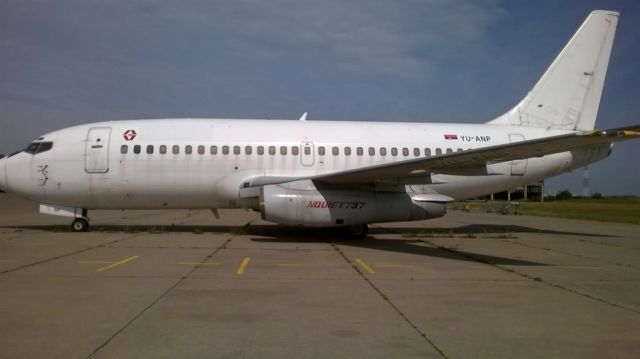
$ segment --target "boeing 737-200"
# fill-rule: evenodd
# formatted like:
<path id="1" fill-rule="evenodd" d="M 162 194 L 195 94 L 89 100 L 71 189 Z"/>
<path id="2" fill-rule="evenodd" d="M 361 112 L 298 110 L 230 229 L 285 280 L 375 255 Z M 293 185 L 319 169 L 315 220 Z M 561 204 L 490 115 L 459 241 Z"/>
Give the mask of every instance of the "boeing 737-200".
<path id="1" fill-rule="evenodd" d="M 73 217 L 72 229 L 85 232 L 89 225 L 88 210 L 97 209 L 211 209 L 216 216 L 220 208 L 248 208 L 259 211 L 264 220 L 292 226 L 343 227 L 356 237 L 366 236 L 368 223 L 420 220 L 444 216 L 447 202 L 510 189 L 584 166 L 607 157 L 611 153 L 613 142 L 640 137 L 640 125 L 606 130 L 594 130 L 599 105 L 619 14 L 612 11 L 593 11 L 528 94 L 511 110 L 484 124 L 306 121 L 306 113 L 298 120 L 178 119 L 118 121 L 86 124 L 51 132 L 36 139 L 23 150 L 0 160 L 0 189 L 39 202 L 41 213 Z"/>

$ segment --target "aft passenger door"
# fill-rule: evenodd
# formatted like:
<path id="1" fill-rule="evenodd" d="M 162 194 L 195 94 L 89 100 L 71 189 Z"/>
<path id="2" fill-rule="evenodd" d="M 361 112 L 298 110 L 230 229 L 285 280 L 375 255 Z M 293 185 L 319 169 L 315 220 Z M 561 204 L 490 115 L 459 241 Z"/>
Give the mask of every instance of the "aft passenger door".
<path id="1" fill-rule="evenodd" d="M 312 142 L 310 141 L 303 141 L 300 146 L 301 148 L 301 154 L 300 158 L 301 160 L 301 164 L 304 166 L 312 166 L 314 163 L 314 146 Z"/>
<path id="2" fill-rule="evenodd" d="M 106 173 L 109 169 L 109 147 L 111 128 L 109 127 L 97 127 L 89 129 L 87 134 L 85 150 L 85 170 L 89 173 Z"/>

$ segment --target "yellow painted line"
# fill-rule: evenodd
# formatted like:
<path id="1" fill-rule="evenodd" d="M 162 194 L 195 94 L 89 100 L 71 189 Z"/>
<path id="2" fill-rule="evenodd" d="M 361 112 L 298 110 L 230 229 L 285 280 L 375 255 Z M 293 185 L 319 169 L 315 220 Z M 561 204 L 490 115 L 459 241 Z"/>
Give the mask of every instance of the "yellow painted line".
<path id="1" fill-rule="evenodd" d="M 216 266 L 221 264 L 222 263 L 214 262 L 180 262 L 177 264 L 182 265 L 188 265 L 201 266 L 199 265 L 208 266 Z"/>
<path id="2" fill-rule="evenodd" d="M 236 273 L 238 276 L 242 275 L 245 271 L 250 261 L 250 257 L 244 257 L 244 258 L 241 263 L 236 272 Z"/>
<path id="3" fill-rule="evenodd" d="M 371 274 L 373 274 L 375 273 L 373 269 L 362 260 L 360 259 L 355 259 L 355 262 L 359 265 L 365 270 Z"/>
<path id="4" fill-rule="evenodd" d="M 115 262 L 109 265 L 98 269 L 97 271 L 100 272 L 108 270 L 121 265 L 129 262 L 134 260 L 138 258 L 140 256 L 133 256 L 117 262 Z"/>

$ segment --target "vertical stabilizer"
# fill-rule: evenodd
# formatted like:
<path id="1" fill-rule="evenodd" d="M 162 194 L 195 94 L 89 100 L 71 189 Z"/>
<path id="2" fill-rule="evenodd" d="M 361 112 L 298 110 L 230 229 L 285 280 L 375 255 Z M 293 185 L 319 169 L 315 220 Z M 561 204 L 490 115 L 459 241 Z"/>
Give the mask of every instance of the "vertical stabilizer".
<path id="1" fill-rule="evenodd" d="M 594 128 L 619 15 L 617 12 L 597 10 L 592 12 L 533 88 L 519 104 L 507 113 L 488 123 L 497 124 L 505 124 L 558 129 L 586 131 Z"/>

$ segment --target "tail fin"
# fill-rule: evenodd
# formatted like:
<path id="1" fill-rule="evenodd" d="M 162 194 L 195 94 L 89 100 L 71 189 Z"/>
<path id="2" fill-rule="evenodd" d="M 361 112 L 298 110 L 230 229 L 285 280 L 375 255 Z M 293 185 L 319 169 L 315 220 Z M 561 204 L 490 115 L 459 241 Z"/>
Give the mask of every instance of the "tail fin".
<path id="1" fill-rule="evenodd" d="M 598 10 L 592 12 L 533 88 L 521 102 L 510 111 L 488 123 L 584 131 L 594 129 L 596 119 L 618 19 L 619 12 Z"/>

